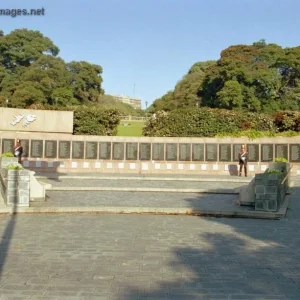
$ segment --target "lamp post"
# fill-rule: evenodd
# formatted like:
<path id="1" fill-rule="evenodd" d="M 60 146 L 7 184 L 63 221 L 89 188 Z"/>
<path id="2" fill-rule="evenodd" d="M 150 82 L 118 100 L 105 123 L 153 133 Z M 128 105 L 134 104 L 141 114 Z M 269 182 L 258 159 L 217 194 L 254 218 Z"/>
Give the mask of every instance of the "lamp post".
<path id="1" fill-rule="evenodd" d="M 8 107 L 8 104 L 9 100 L 7 99 L 5 100 L 6 104 L 6 107 Z"/>

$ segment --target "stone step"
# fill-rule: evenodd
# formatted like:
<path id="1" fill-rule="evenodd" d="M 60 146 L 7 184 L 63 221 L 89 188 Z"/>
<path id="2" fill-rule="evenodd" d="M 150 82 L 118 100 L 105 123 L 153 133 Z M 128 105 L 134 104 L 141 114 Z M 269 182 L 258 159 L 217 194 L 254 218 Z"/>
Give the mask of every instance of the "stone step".
<path id="1" fill-rule="evenodd" d="M 76 179 L 64 179 L 59 180 L 49 179 L 43 179 L 39 181 L 48 187 L 47 190 L 58 191 L 121 191 L 144 192 L 171 192 L 194 193 L 206 193 L 229 194 L 238 194 L 241 188 L 248 183 L 234 182 L 201 182 L 191 181 L 193 182 L 185 181 L 169 181 L 161 180 L 157 181 L 143 180 L 109 180 L 97 179 L 99 180 L 92 179 L 88 180 Z"/>

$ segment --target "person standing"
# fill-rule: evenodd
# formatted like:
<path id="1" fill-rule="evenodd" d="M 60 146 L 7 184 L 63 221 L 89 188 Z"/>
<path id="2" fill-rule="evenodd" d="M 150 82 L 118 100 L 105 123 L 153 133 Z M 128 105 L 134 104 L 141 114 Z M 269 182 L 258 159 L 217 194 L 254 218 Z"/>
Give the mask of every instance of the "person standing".
<path id="1" fill-rule="evenodd" d="M 239 176 L 243 175 L 242 174 L 242 170 L 244 166 L 244 168 L 245 177 L 247 177 L 247 167 L 248 157 L 248 153 L 246 148 L 244 144 L 243 146 L 242 144 L 240 152 L 238 153 L 239 163 L 240 168 L 239 169 Z"/>
<path id="2" fill-rule="evenodd" d="M 14 156 L 17 157 L 18 157 L 18 163 L 21 164 L 22 164 L 22 160 L 23 148 L 21 144 L 21 142 L 18 138 L 17 141 L 14 147 Z"/>

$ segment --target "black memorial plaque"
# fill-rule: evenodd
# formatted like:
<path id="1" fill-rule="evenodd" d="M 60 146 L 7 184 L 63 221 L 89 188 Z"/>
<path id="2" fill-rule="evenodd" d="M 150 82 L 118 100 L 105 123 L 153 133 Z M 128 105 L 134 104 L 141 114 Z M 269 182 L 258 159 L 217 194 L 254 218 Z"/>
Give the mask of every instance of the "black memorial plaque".
<path id="1" fill-rule="evenodd" d="M 97 159 L 97 152 L 98 144 L 97 142 L 87 141 L 86 144 L 85 160 L 86 159 Z"/>
<path id="2" fill-rule="evenodd" d="M 248 157 L 248 161 L 251 162 L 259 162 L 259 144 L 247 144 Z"/>
<path id="3" fill-rule="evenodd" d="M 190 161 L 191 159 L 191 145 L 189 144 L 179 144 L 179 161 Z"/>
<path id="4" fill-rule="evenodd" d="M 177 144 L 175 143 L 167 143 L 166 146 L 166 160 L 169 161 L 177 161 Z"/>
<path id="5" fill-rule="evenodd" d="M 138 143 L 126 143 L 126 160 L 137 160 L 138 148 Z"/>
<path id="6" fill-rule="evenodd" d="M 151 160 L 151 144 L 149 143 L 140 143 L 139 146 L 139 156 L 140 160 Z"/>
<path id="7" fill-rule="evenodd" d="M 83 159 L 84 157 L 84 142 L 82 141 L 73 141 L 72 144 L 72 159 Z"/>
<path id="8" fill-rule="evenodd" d="M 292 162 L 299 163 L 300 161 L 300 144 L 290 144 L 289 146 L 290 150 L 289 152 L 290 154 L 289 161 Z"/>
<path id="9" fill-rule="evenodd" d="M 23 140 L 21 140 L 21 144 L 23 148 L 23 152 L 22 156 L 26 158 L 29 157 L 29 140 L 27 139 Z"/>
<path id="10" fill-rule="evenodd" d="M 206 144 L 206 161 L 212 161 L 216 162 L 217 160 L 217 144 Z"/>
<path id="11" fill-rule="evenodd" d="M 2 153 L 5 153 L 9 152 L 14 153 L 14 146 L 15 140 L 13 139 L 3 139 L 2 142 Z"/>
<path id="12" fill-rule="evenodd" d="M 226 162 L 231 162 L 231 156 L 232 158 L 231 151 L 231 144 L 219 144 L 219 161 Z"/>
<path id="13" fill-rule="evenodd" d="M 261 161 L 264 162 L 268 162 L 273 161 L 273 144 L 262 144 L 261 147 Z"/>
<path id="14" fill-rule="evenodd" d="M 235 161 L 235 162 L 239 161 L 238 156 L 239 151 L 240 153 L 241 147 L 241 146 L 244 144 L 233 144 L 233 161 Z"/>
<path id="15" fill-rule="evenodd" d="M 71 142 L 69 141 L 59 141 L 59 158 L 65 159 L 69 159 L 70 158 L 71 146 Z"/>
<path id="16" fill-rule="evenodd" d="M 204 144 L 193 144 L 192 147 L 192 161 L 204 161 Z"/>
<path id="17" fill-rule="evenodd" d="M 57 141 L 51 140 L 45 140 L 45 144 L 44 157 L 47 158 L 56 158 L 57 156 Z"/>
<path id="18" fill-rule="evenodd" d="M 288 159 L 288 144 L 275 144 L 275 156 L 276 158 L 280 158 L 282 157 L 286 159 Z"/>
<path id="19" fill-rule="evenodd" d="M 114 142 L 113 145 L 113 160 L 124 160 L 124 143 L 120 142 Z"/>
<path id="20" fill-rule="evenodd" d="M 43 140 L 31 140 L 31 157 L 34 158 L 42 158 L 43 156 Z"/>
<path id="21" fill-rule="evenodd" d="M 156 161 L 164 160 L 164 144 L 162 143 L 153 143 L 152 146 L 152 160 L 158 160 Z"/>
<path id="22" fill-rule="evenodd" d="M 99 145 L 99 159 L 108 160 L 112 159 L 111 158 L 111 143 L 109 142 L 100 142 Z"/>

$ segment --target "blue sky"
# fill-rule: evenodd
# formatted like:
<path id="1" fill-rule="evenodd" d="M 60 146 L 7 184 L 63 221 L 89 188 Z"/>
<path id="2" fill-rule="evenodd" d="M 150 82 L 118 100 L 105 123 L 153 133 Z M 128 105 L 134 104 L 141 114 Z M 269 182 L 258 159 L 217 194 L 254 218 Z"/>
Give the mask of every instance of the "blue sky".
<path id="1" fill-rule="evenodd" d="M 250 44 L 263 38 L 269 43 L 276 43 L 284 47 L 300 45 L 299 40 L 300 19 L 298 15 L 300 4 L 300 0 L 104 0 L 54 0 L 50 1 L 36 0 L 1 0 L 0 9 L 13 8 L 19 9 L 45 8 L 45 16 L 18 16 L 14 18 L 7 16 L 0 16 L 0 27 L 6 34 L 17 28 L 26 28 L 40 31 L 54 42 L 60 49 L 60 55 L 65 61 L 82 60 L 101 65 L 103 69 L 103 86 L 107 94 L 122 94 L 139 97 L 143 102 L 143 108 L 147 100 L 149 106 L 155 99 L 160 97 L 169 90 L 173 89 L 175 85 L 195 62 L 218 59 L 221 51 L 231 45 L 238 44 Z"/>

